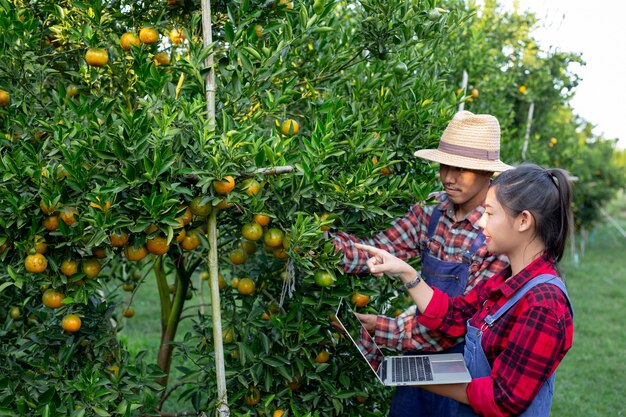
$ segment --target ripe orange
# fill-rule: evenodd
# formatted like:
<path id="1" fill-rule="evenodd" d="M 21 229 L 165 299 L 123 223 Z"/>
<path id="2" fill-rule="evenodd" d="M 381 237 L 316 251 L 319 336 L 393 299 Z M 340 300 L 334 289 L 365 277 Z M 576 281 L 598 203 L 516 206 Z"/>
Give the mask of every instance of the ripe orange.
<path id="1" fill-rule="evenodd" d="M 124 317 L 129 318 L 133 317 L 135 313 L 133 307 L 129 306 L 124 309 L 122 313 Z"/>
<path id="2" fill-rule="evenodd" d="M 240 280 L 237 286 L 237 288 L 238 292 L 243 295 L 251 295 L 255 290 L 255 285 L 254 281 L 250 278 L 244 278 Z"/>
<path id="3" fill-rule="evenodd" d="M 139 35 L 140 40 L 145 44 L 153 44 L 157 43 L 159 39 L 159 35 L 158 31 L 154 28 L 149 27 L 145 27 L 140 30 Z"/>
<path id="4" fill-rule="evenodd" d="M 75 260 L 70 259 L 66 259 L 62 261 L 62 262 L 59 269 L 65 276 L 70 277 L 78 272 L 79 262 Z"/>
<path id="5" fill-rule="evenodd" d="M 299 126 L 298 122 L 292 119 L 287 119 L 282 123 L 281 128 L 281 133 L 284 135 L 296 135 L 299 131 Z"/>
<path id="6" fill-rule="evenodd" d="M 225 195 L 229 193 L 234 189 L 235 185 L 235 179 L 231 176 L 226 176 L 221 180 L 217 180 L 213 181 L 213 185 L 215 190 L 217 194 Z"/>
<path id="7" fill-rule="evenodd" d="M 87 50 L 85 56 L 85 60 L 88 65 L 96 67 L 102 67 L 107 64 L 108 60 L 108 53 L 106 49 L 98 48 L 91 48 Z"/>
<path id="8" fill-rule="evenodd" d="M 239 278 L 235 277 L 231 279 L 231 286 L 235 289 L 237 289 L 239 282 Z"/>
<path id="9" fill-rule="evenodd" d="M 330 354 L 326 350 L 322 350 L 317 354 L 316 359 L 315 359 L 317 363 L 327 363 L 330 358 Z"/>
<path id="10" fill-rule="evenodd" d="M 255 33 L 258 38 L 262 38 L 263 34 L 263 26 L 257 24 L 254 28 Z"/>
<path id="11" fill-rule="evenodd" d="M 140 40 L 135 34 L 130 32 L 126 32 L 121 36 L 120 40 L 120 44 L 121 48 L 125 51 L 129 51 L 131 50 L 131 46 L 136 46 L 136 47 L 140 46 Z"/>
<path id="12" fill-rule="evenodd" d="M 34 243 L 33 247 L 36 253 L 44 254 L 47 250 L 48 245 L 47 244 L 45 238 L 39 235 L 35 235 L 33 238 Z"/>
<path id="13" fill-rule="evenodd" d="M 103 247 L 95 247 L 93 248 L 92 249 L 92 255 L 97 258 L 100 259 L 102 259 L 106 257 L 107 253 L 106 254 L 106 249 Z"/>
<path id="14" fill-rule="evenodd" d="M 367 401 L 367 397 L 365 396 L 356 396 L 355 398 L 358 403 L 362 404 L 366 402 Z"/>
<path id="15" fill-rule="evenodd" d="M 275 248 L 272 252 L 275 258 L 284 260 L 289 258 L 288 252 L 283 248 L 281 247 L 277 248 Z"/>
<path id="16" fill-rule="evenodd" d="M 210 202 L 208 198 L 200 196 L 196 196 L 191 202 L 189 207 L 193 215 L 203 218 L 208 216 L 212 212 L 212 207 Z"/>
<path id="17" fill-rule="evenodd" d="M 229 254 L 229 258 L 231 262 L 235 265 L 239 265 L 244 264 L 247 258 L 247 254 L 243 248 L 237 248 L 232 250 Z"/>
<path id="18" fill-rule="evenodd" d="M 70 207 L 65 207 L 60 211 L 59 215 L 61 219 L 67 226 L 71 226 L 73 224 L 77 221 L 78 213 L 79 212 L 75 209 Z"/>
<path id="19" fill-rule="evenodd" d="M 64 316 L 62 320 L 61 325 L 64 331 L 71 333 L 77 332 L 81 327 L 82 323 L 80 317 L 75 314 L 69 314 Z"/>
<path id="20" fill-rule="evenodd" d="M 284 236 L 284 232 L 277 228 L 270 228 L 265 232 L 264 237 L 264 243 L 268 246 L 274 248 L 281 246 L 283 243 Z"/>
<path id="21" fill-rule="evenodd" d="M 39 253 L 35 253 L 27 256 L 25 260 L 25 269 L 29 272 L 36 273 L 40 273 L 45 271 L 48 265 L 48 262 L 44 255 Z"/>
<path id="22" fill-rule="evenodd" d="M 218 287 L 220 290 L 225 288 L 227 285 L 227 283 L 225 278 L 223 275 L 219 274 L 218 279 Z"/>
<path id="23" fill-rule="evenodd" d="M 52 289 L 48 289 L 43 292 L 42 298 L 42 302 L 46 307 L 54 309 L 60 308 L 63 304 L 64 295 L 62 293 Z"/>
<path id="24" fill-rule="evenodd" d="M 218 210 L 220 210 L 227 209 L 233 206 L 234 204 L 229 202 L 225 199 L 223 199 L 214 207 Z"/>
<path id="25" fill-rule="evenodd" d="M 550 144 L 555 145 L 559 142 L 558 141 L 555 137 L 552 137 L 550 140 Z"/>
<path id="26" fill-rule="evenodd" d="M 254 215 L 254 219 L 259 225 L 263 226 L 267 226 L 271 221 L 271 219 L 269 216 L 262 214 L 256 214 Z"/>
<path id="27" fill-rule="evenodd" d="M 91 279 L 96 278 L 99 274 L 101 270 L 101 266 L 99 261 L 95 258 L 89 258 L 82 262 L 81 268 L 86 277 Z"/>
<path id="28" fill-rule="evenodd" d="M 186 230 L 182 228 L 180 228 L 174 235 L 174 237 L 177 243 L 181 243 L 185 237 L 186 235 Z"/>
<path id="29" fill-rule="evenodd" d="M 259 182 L 254 179 L 246 179 L 242 184 L 242 186 L 248 196 L 256 195 L 259 191 L 261 187 Z"/>
<path id="30" fill-rule="evenodd" d="M 471 97 L 476 98 L 478 98 L 479 94 L 479 93 L 478 89 L 473 89 L 471 93 Z"/>
<path id="31" fill-rule="evenodd" d="M 170 31 L 169 36 L 170 40 L 172 44 L 177 45 L 181 43 L 185 38 L 186 40 L 186 36 L 183 31 L 178 30 L 177 28 L 174 28 Z"/>
<path id="32" fill-rule="evenodd" d="M 129 237 L 127 233 L 123 231 L 114 231 L 110 236 L 110 243 L 111 247 L 122 247 L 128 243 Z"/>
<path id="33" fill-rule="evenodd" d="M 147 250 L 151 253 L 157 255 L 162 255 L 168 252 L 170 248 L 170 244 L 168 242 L 166 237 L 162 236 L 157 236 L 151 239 L 147 239 L 146 244 Z"/>
<path id="34" fill-rule="evenodd" d="M 255 222 L 245 224 L 242 228 L 242 236 L 246 239 L 253 241 L 257 241 L 262 237 L 263 233 L 263 229 L 261 225 Z"/>
<path id="35" fill-rule="evenodd" d="M 314 277 L 315 283 L 321 287 L 328 287 L 333 285 L 335 281 L 335 278 L 333 274 L 328 271 L 323 270 L 319 270 L 315 272 Z"/>
<path id="36" fill-rule="evenodd" d="M 58 229 L 59 227 L 59 219 L 58 215 L 52 215 L 43 219 L 42 224 L 48 231 L 54 231 Z"/>
<path id="37" fill-rule="evenodd" d="M 4 90 L 0 89 L 0 107 L 7 107 L 10 103 L 10 93 Z"/>
<path id="38" fill-rule="evenodd" d="M 180 246 L 185 250 L 190 251 L 195 249 L 199 247 L 201 243 L 200 236 L 199 238 L 198 232 L 194 231 L 190 231 L 190 232 L 186 234 L 182 241 L 180 242 Z"/>
<path id="39" fill-rule="evenodd" d="M 261 398 L 261 395 L 259 391 L 256 387 L 252 386 L 251 386 L 246 394 L 244 398 L 246 405 L 251 406 L 256 406 L 259 402 Z"/>
<path id="40" fill-rule="evenodd" d="M 131 292 L 134 290 L 135 286 L 136 285 L 132 282 L 125 282 L 122 286 L 123 291 L 127 292 Z"/>
<path id="41" fill-rule="evenodd" d="M 164 65 L 169 65 L 171 61 L 170 55 L 166 52 L 164 51 L 160 51 L 162 52 L 157 52 L 154 56 L 154 61 L 157 66 Z"/>
<path id="42" fill-rule="evenodd" d="M 189 224 L 192 220 L 193 215 L 192 210 L 189 208 L 191 207 L 183 206 L 182 205 L 178 207 L 180 213 L 181 212 L 183 213 L 177 217 L 177 220 L 185 226 Z"/>
<path id="43" fill-rule="evenodd" d="M 369 301 L 369 296 L 356 292 L 352 295 L 351 300 L 352 304 L 353 304 L 357 307 L 365 307 Z"/>
<path id="44" fill-rule="evenodd" d="M 128 245 L 124 247 L 124 254 L 127 259 L 133 261 L 138 261 L 143 259 L 147 256 L 148 252 L 145 246 L 141 245 L 142 246 Z"/>
<path id="45" fill-rule="evenodd" d="M 521 85 L 519 88 L 519 93 L 524 94 L 526 93 L 527 89 L 528 88 L 524 85 Z"/>

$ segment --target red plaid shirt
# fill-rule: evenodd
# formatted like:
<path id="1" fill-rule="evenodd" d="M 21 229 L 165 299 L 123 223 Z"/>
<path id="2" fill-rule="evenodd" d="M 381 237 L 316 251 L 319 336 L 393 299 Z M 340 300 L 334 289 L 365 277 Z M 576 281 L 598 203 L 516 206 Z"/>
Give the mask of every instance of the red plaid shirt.
<path id="1" fill-rule="evenodd" d="M 343 251 L 343 269 L 349 273 L 362 273 L 367 272 L 366 262 L 369 255 L 353 247 L 355 242 L 364 243 L 382 248 L 402 259 L 406 259 L 419 256 L 419 242 L 428 239 L 428 227 L 433 210 L 439 206 L 443 211 L 430 245 L 431 255 L 440 260 L 451 262 L 462 262 L 462 254 L 470 249 L 471 245 L 481 230 L 477 223 L 485 212 L 482 205 L 476 208 L 459 221 L 455 220 L 454 207 L 448 201 L 444 192 L 434 195 L 440 203 L 436 205 L 423 206 L 416 204 L 401 218 L 395 220 L 390 228 L 368 239 L 358 239 L 346 233 L 340 232 L 331 235 L 334 239 L 335 246 Z M 414 306 L 395 318 L 378 315 L 374 339 L 377 344 L 399 351 L 419 350 L 432 352 L 447 349 L 463 341 L 464 337 L 450 337 L 435 330 L 429 330 L 417 322 Z M 487 254 L 486 246 L 482 245 L 472 258 L 470 266 L 470 275 L 466 288 L 466 293 L 479 283 L 508 267 L 508 258 Z"/>
<path id="2" fill-rule="evenodd" d="M 493 325 L 483 333 L 482 346 L 492 369 L 490 376 L 473 379 L 466 388 L 471 407 L 480 415 L 500 417 L 518 415 L 527 409 L 546 380 L 550 377 L 572 345 L 573 335 L 573 319 L 566 297 L 558 287 L 545 283 L 536 286 L 524 296 Z M 471 318 L 471 325 L 481 328 L 487 315 L 498 310 L 515 292 L 531 279 L 542 274 L 557 275 L 553 263 L 540 257 L 515 276 L 510 278 L 511 270 L 507 269 L 490 280 L 482 282 L 466 295 L 454 298 L 436 289 L 433 297 L 425 311 L 418 319 L 422 325 L 456 336 L 463 336 L 466 331 L 466 321 Z"/>

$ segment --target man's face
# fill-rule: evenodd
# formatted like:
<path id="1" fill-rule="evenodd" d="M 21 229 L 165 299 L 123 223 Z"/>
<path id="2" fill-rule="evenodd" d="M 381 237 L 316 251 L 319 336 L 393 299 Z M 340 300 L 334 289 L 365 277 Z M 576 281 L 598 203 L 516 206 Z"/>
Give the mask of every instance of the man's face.
<path id="1" fill-rule="evenodd" d="M 469 211 L 483 203 L 485 197 L 490 183 L 490 179 L 493 173 L 491 172 L 454 167 L 442 164 L 440 166 L 440 179 L 443 185 L 449 200 L 454 204 L 462 208 L 466 211 Z"/>

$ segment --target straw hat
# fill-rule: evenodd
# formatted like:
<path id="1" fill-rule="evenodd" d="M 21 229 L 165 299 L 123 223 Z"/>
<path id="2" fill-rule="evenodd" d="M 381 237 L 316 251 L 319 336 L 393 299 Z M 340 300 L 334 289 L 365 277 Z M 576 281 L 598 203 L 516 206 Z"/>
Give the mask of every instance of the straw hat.
<path id="1" fill-rule="evenodd" d="M 493 116 L 484 114 L 478 115 L 465 110 L 456 114 L 443 132 L 438 149 L 425 149 L 416 151 L 414 155 L 424 159 L 455 167 L 486 171 L 500 172 L 513 168 L 500 161 L 500 128 L 498 120 Z"/>

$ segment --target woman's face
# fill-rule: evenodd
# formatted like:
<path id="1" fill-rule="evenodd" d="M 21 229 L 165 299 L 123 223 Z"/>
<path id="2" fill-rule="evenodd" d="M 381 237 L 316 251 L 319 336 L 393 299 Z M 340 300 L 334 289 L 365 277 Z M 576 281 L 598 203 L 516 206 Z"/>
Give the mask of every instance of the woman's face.
<path id="1" fill-rule="evenodd" d="M 492 187 L 488 190 L 485 202 L 485 212 L 478 224 L 485 230 L 483 232 L 486 238 L 485 242 L 490 253 L 504 254 L 508 256 L 515 248 L 519 246 L 521 237 L 519 232 L 516 227 L 515 218 L 511 217 L 501 204 L 496 200 L 496 188 Z"/>

